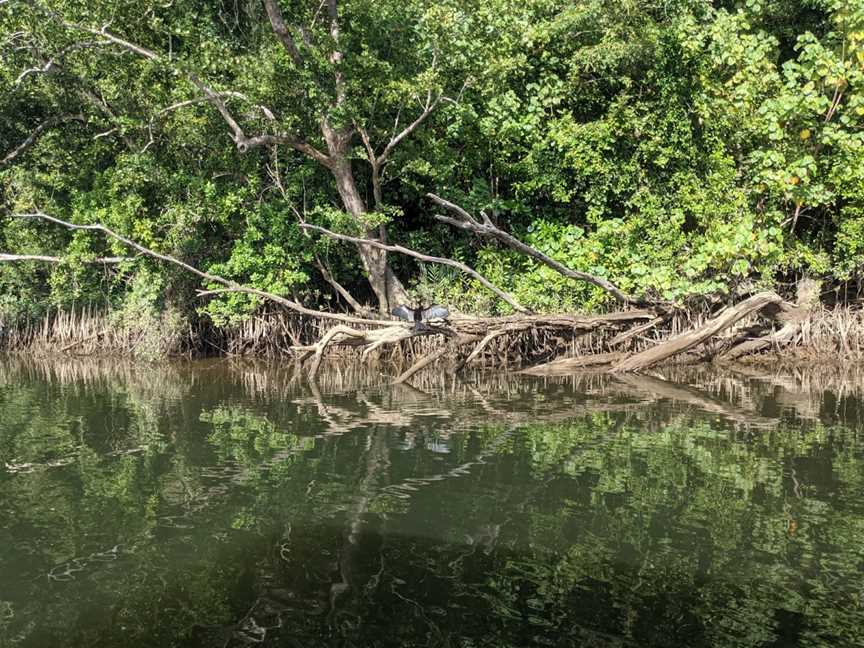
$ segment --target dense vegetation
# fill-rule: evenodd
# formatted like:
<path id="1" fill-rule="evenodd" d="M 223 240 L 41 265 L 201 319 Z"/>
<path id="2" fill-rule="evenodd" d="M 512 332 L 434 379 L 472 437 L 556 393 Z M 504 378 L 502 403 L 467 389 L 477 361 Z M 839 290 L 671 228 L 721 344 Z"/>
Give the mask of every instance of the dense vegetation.
<path id="1" fill-rule="evenodd" d="M 473 312 L 507 312 L 508 306 L 459 272 L 310 235 L 298 227 L 302 220 L 361 237 L 385 235 L 390 242 L 468 263 L 532 309 L 553 311 L 602 308 L 607 293 L 562 276 L 514 252 L 434 221 L 431 191 L 477 213 L 484 211 L 502 228 L 572 268 L 610 279 L 628 293 L 682 300 L 695 295 L 731 295 L 741 284 L 779 287 L 803 274 L 860 284 L 864 259 L 864 6 L 857 0 L 579 0 L 466 0 L 222 1 L 10 0 L 0 4 L 0 157 L 0 253 L 54 255 L 57 261 L 0 262 L 0 314 L 6 318 L 93 303 L 134 321 L 168 313 L 179 323 L 205 312 L 218 322 L 244 317 L 260 303 L 243 293 L 196 299 L 197 278 L 143 256 L 113 264 L 91 263 L 95 257 L 129 255 L 131 251 L 94 233 L 68 230 L 15 215 L 39 210 L 70 222 L 99 223 L 193 265 L 316 307 L 345 308 L 335 281 L 360 301 L 384 308 L 407 298 L 434 298 Z"/>

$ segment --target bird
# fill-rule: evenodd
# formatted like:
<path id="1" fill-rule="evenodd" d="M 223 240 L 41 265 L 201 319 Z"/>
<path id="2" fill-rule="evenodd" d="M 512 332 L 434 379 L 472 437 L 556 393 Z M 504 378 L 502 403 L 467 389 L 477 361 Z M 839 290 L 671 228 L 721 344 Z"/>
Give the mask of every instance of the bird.
<path id="1" fill-rule="evenodd" d="M 446 319 L 450 313 L 446 307 L 440 305 L 434 304 L 424 309 L 422 305 L 415 308 L 410 308 L 403 304 L 391 310 L 391 314 L 406 321 L 413 321 L 415 331 L 424 329 L 423 322 L 436 319 Z"/>

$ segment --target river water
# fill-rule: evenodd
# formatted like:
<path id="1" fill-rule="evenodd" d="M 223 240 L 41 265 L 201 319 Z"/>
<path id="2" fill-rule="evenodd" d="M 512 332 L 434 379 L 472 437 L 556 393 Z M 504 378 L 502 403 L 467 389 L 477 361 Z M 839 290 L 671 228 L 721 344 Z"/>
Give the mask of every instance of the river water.
<path id="1" fill-rule="evenodd" d="M 38 647 L 153 646 L 442 646 L 455 648 L 549 646 L 864 646 L 864 371 L 839 367 L 814 371 L 702 370 L 627 377 L 590 376 L 544 379 L 499 375 L 455 378 L 431 371 L 410 386 L 391 386 L 381 373 L 331 367 L 313 384 L 289 370 L 219 361 L 158 366 L 82 361 L 18 361 L 0 358 L 0 646 Z"/>

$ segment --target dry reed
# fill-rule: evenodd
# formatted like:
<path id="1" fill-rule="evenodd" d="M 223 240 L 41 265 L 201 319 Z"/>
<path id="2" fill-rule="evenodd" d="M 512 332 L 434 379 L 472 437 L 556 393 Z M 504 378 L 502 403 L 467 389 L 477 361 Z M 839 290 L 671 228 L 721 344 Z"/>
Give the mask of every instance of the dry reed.
<path id="1" fill-rule="evenodd" d="M 219 328 L 202 321 L 181 334 L 159 330 L 159 322 L 134 328 L 116 326 L 108 313 L 89 307 L 69 311 L 50 312 L 38 320 L 0 321 L 0 351 L 33 355 L 120 356 L 141 357 L 142 340 L 165 337 L 159 351 L 163 355 L 246 357 L 273 360 L 293 357 L 290 346 L 314 343 L 332 325 L 331 321 L 282 312 L 259 312 L 240 324 Z M 754 362 L 767 359 L 776 363 L 778 356 L 788 361 L 811 361 L 864 360 L 864 311 L 859 304 L 818 309 L 804 322 L 798 335 L 786 347 L 749 359 Z M 610 343 L 618 331 L 597 331 L 584 335 L 545 330 L 524 331 L 494 340 L 475 361 L 479 367 L 511 369 L 565 355 L 576 356 L 603 353 L 612 350 Z M 640 351 L 670 337 L 699 325 L 710 316 L 706 307 L 678 313 L 666 323 L 628 341 L 626 351 Z M 422 336 L 381 350 L 373 361 L 394 366 L 399 371 L 439 347 L 445 341 L 439 336 Z M 699 348 L 698 353 L 683 359 L 709 358 L 722 350 L 733 331 Z M 360 358 L 360 350 L 345 346 L 328 349 L 328 357 L 349 363 Z M 464 349 L 447 361 L 457 362 L 471 351 Z M 742 329 L 754 322 L 745 320 L 738 329 Z"/>

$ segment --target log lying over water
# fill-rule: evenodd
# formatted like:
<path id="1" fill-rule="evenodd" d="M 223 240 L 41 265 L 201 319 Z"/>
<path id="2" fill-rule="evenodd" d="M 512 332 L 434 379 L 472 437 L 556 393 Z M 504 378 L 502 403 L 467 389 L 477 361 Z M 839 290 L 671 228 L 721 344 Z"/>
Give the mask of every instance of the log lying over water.
<path id="1" fill-rule="evenodd" d="M 743 320 L 758 314 L 765 317 L 770 323 L 759 326 L 756 330 L 767 331 L 777 321 L 783 326 L 780 330 L 751 338 L 744 336 L 734 338 L 732 344 L 720 357 L 727 360 L 736 359 L 744 355 L 791 342 L 818 301 L 819 283 L 805 278 L 798 285 L 798 300 L 796 304 L 789 303 L 772 291 L 758 293 L 737 304 L 725 308 L 700 326 L 675 336 L 635 354 L 604 353 L 560 359 L 530 368 L 522 372 L 535 375 L 559 375 L 590 367 L 608 367 L 612 373 L 638 372 L 696 348 L 728 330 Z M 633 332 L 649 330 L 659 323 L 659 319 L 621 334 L 612 340 L 610 346 L 631 336 Z"/>
<path id="2" fill-rule="evenodd" d="M 681 334 L 669 340 L 624 359 L 613 367 L 612 372 L 627 372 L 638 371 L 664 361 L 674 356 L 687 351 L 729 328 L 741 320 L 770 306 L 780 309 L 786 306 L 784 300 L 774 292 L 764 292 L 752 296 L 742 302 L 727 308 L 698 328 Z"/>

